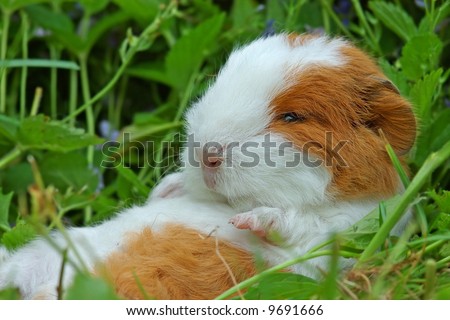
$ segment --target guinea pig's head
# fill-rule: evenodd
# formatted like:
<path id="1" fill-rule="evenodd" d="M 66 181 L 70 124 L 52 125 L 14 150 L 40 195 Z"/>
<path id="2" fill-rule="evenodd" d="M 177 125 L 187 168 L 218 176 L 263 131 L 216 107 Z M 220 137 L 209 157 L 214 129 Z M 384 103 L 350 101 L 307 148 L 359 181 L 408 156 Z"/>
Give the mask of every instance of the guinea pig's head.
<path id="1" fill-rule="evenodd" d="M 398 177 L 385 150 L 385 138 L 390 143 L 400 158 L 411 148 L 415 138 L 416 123 L 410 104 L 400 96 L 396 88 L 383 74 L 370 57 L 344 40 L 306 35 L 289 35 L 283 34 L 255 41 L 234 51 L 207 91 L 186 114 L 188 141 L 184 156 L 186 178 L 199 192 L 210 191 L 241 207 L 265 206 L 288 207 L 299 207 L 319 204 L 329 200 L 380 199 L 396 193 L 401 187 Z"/>

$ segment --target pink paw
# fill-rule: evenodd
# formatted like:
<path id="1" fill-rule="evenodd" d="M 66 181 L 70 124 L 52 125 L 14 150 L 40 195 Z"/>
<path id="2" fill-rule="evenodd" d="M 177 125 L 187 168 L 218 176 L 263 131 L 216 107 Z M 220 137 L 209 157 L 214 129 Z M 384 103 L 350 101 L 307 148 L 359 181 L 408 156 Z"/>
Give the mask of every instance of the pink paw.
<path id="1" fill-rule="evenodd" d="M 266 241 L 270 242 L 274 242 L 276 238 L 280 238 L 279 235 L 280 230 L 279 229 L 280 223 L 284 217 L 284 212 L 280 209 L 276 208 L 264 207 L 259 207 L 250 211 L 238 214 L 232 217 L 229 221 L 231 223 L 237 228 L 240 229 L 250 230 L 256 235 Z"/>

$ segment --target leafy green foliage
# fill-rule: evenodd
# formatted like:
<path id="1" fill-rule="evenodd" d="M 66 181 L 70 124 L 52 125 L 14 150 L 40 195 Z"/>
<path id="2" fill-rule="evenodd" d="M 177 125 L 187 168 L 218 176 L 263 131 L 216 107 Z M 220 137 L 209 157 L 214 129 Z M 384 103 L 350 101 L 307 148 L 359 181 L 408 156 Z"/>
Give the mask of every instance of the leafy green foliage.
<path id="1" fill-rule="evenodd" d="M 117 300 L 118 298 L 112 286 L 103 279 L 80 273 L 75 276 L 74 282 L 69 289 L 68 287 L 67 293 L 65 297 L 68 300 Z"/>
<path id="2" fill-rule="evenodd" d="M 18 289 L 12 288 L 8 288 L 10 289 L 1 290 L 0 293 L 0 300 L 19 300 L 20 298 L 20 293 Z"/>
<path id="3" fill-rule="evenodd" d="M 9 209 L 13 194 L 12 192 L 11 192 L 7 194 L 6 195 L 2 194 L 2 190 L 0 188 L 0 228 L 4 230 L 8 230 L 10 229 L 8 220 L 9 214 Z"/>
<path id="4" fill-rule="evenodd" d="M 83 129 L 76 129 L 63 124 L 61 122 L 50 120 L 49 118 L 41 115 L 40 115 L 24 119 L 18 129 L 17 136 L 17 140 L 23 148 L 42 149 L 60 152 L 66 152 L 102 142 L 102 140 L 94 136 L 85 133 Z"/>
<path id="5" fill-rule="evenodd" d="M 405 45 L 402 50 L 402 57 L 400 61 L 404 73 L 407 78 L 411 80 L 418 80 L 420 77 L 436 67 L 442 51 L 442 41 L 434 34 L 428 33 L 430 34 L 422 34 L 413 36 Z M 428 48 L 425 51 L 424 48 Z"/>
<path id="6" fill-rule="evenodd" d="M 30 224 L 25 223 L 24 221 L 20 221 L 15 227 L 3 234 L 1 239 L 1 243 L 9 250 L 14 250 L 24 245 L 36 237 L 36 231 L 34 227 Z"/>
<path id="7" fill-rule="evenodd" d="M 301 275 L 286 273 L 276 273 L 263 278 L 258 284 L 257 286 L 250 287 L 244 295 L 245 299 L 256 300 L 254 299 L 267 300 L 274 300 L 293 299 L 304 300 L 314 298 L 318 288 L 318 283 L 312 279 Z"/>
<path id="8" fill-rule="evenodd" d="M 381 21 L 391 30 L 404 40 L 407 41 L 411 39 L 417 32 L 417 28 L 411 16 L 410 16 L 401 8 L 392 3 L 376 1 L 369 2 L 369 6 L 377 18 Z"/>
<path id="9" fill-rule="evenodd" d="M 179 89 L 184 89 L 187 85 L 194 72 L 198 70 L 208 50 L 210 50 L 212 45 L 216 44 L 216 40 L 223 24 L 225 16 L 221 14 L 209 19 L 203 22 L 195 28 L 185 35 L 178 39 L 167 55 L 165 61 L 167 76 L 173 86 Z"/>

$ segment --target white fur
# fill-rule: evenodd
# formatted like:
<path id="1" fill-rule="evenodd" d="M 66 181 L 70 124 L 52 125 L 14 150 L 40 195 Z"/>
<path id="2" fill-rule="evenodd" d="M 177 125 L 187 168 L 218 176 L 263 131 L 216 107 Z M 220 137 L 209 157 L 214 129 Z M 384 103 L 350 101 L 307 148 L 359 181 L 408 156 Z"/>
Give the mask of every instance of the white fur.
<path id="1" fill-rule="evenodd" d="M 150 226 L 156 231 L 166 223 L 177 222 L 206 233 L 216 230 L 215 235 L 262 256 L 269 264 L 274 265 L 302 254 L 328 238 L 330 233 L 345 230 L 377 206 L 378 199 L 351 202 L 334 200 L 325 193 L 331 179 L 327 170 L 323 167 L 313 168 L 302 165 L 288 169 L 283 165 L 299 151 L 289 147 L 283 155 L 278 155 L 276 148 L 271 155 L 276 165 L 270 168 L 262 162 L 252 168 L 244 168 L 240 164 L 247 156 L 237 149 L 230 160 L 230 167 L 223 166 L 217 170 L 217 182 L 213 191 L 207 188 L 202 177 L 202 169 L 189 164 L 189 149 L 184 152 L 185 167 L 181 172 L 167 177 L 155 190 L 155 195 L 142 207 L 134 207 L 124 211 L 115 218 L 98 226 L 72 229 L 69 233 L 89 270 L 116 250 L 120 250 L 126 234 Z M 345 41 L 322 38 L 312 39 L 302 46 L 290 46 L 284 34 L 268 38 L 256 40 L 249 45 L 234 51 L 214 82 L 205 94 L 187 113 L 187 132 L 203 145 L 211 140 L 227 146 L 232 142 L 262 142 L 271 119 L 270 102 L 282 89 L 290 85 L 292 72 L 305 71 L 312 65 L 338 66 L 346 63 L 339 50 L 345 45 Z M 25 299 L 40 296 L 54 299 L 61 265 L 61 255 L 40 238 L 21 249 L 0 266 L 0 288 L 10 285 L 19 287 Z M 228 221 L 240 213 L 259 224 L 270 223 L 283 238 L 282 245 L 273 245 L 256 241 L 251 232 L 234 228 Z M 326 258 L 319 258 L 294 266 L 291 270 L 310 276 L 318 276 L 318 268 L 326 268 Z M 73 264 L 68 264 L 64 280 L 64 287 L 68 286 L 73 276 L 75 267 L 82 268 L 71 250 L 69 257 Z M 54 233 L 53 238 L 60 247 L 67 248 L 67 242 L 60 234 Z M 275 133 L 272 138 L 279 145 L 288 140 L 284 137 Z M 262 158 L 267 155 L 262 147 L 255 147 L 253 151 Z M 197 150 L 193 155 L 195 159 L 200 160 Z"/>
<path id="2" fill-rule="evenodd" d="M 83 270 L 83 264 L 90 270 L 115 250 L 120 250 L 126 238 L 125 235 L 130 232 L 137 232 L 145 227 L 152 227 L 152 230 L 158 231 L 167 223 L 179 223 L 196 229 L 205 234 L 213 233 L 219 237 L 241 246 L 249 249 L 253 236 L 248 232 L 241 232 L 227 222 L 236 213 L 229 205 L 212 202 L 201 201 L 188 196 L 182 196 L 177 198 L 159 199 L 154 199 L 141 207 L 132 207 L 119 214 L 113 219 L 94 227 L 72 228 L 68 233 L 71 240 L 82 258 L 82 263 L 78 259 L 64 237 L 59 233 L 53 233 L 52 237 L 54 242 L 62 249 L 69 248 L 69 259 L 64 274 L 64 289 L 70 284 L 76 268 Z M 23 247 L 4 263 L 0 264 L 0 288 L 11 286 L 19 287 L 24 298 L 29 299 L 37 296 L 51 299 L 56 297 L 56 290 L 62 262 L 61 254 L 44 239 L 38 239 Z"/>

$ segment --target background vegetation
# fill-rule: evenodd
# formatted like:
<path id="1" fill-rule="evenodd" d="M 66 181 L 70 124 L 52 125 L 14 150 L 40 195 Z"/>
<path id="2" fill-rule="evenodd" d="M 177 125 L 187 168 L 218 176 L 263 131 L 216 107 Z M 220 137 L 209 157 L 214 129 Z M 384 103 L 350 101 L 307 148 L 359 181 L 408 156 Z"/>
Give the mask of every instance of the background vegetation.
<path id="1" fill-rule="evenodd" d="M 182 129 L 182 115 L 189 102 L 200 94 L 224 61 L 232 48 L 264 34 L 283 31 L 307 32 L 318 31 L 346 37 L 373 54 L 400 91 L 413 102 L 420 124 L 420 134 L 410 157 L 413 180 L 404 177 L 406 193 L 380 205 L 378 210 L 346 232 L 330 241 L 332 249 L 317 248 L 304 256 L 264 272 L 239 286 L 248 289 L 245 298 L 256 299 L 301 298 L 350 299 L 367 298 L 418 299 L 437 298 L 450 299 L 450 158 L 449 34 L 450 1 L 433 1 L 281 0 L 253 1 L 180 0 L 176 3 L 162 0 L 0 0 L 0 243 L 8 249 L 16 249 L 40 233 L 45 233 L 56 227 L 89 225 L 107 219 L 122 207 L 142 202 L 156 182 L 176 165 L 177 154 L 160 145 L 161 140 L 178 142 L 174 135 Z M 273 272 L 290 264 L 319 255 L 331 255 L 333 262 L 329 273 L 319 282 L 300 276 Z M 68 298 L 111 298 L 115 295 L 103 280 L 80 275 L 68 294 Z M 399 240 L 389 236 L 389 231 L 407 207 L 415 205 L 417 227 L 408 229 Z M 359 259 L 355 269 L 344 275 L 338 275 L 336 262 L 339 255 Z M 100 147 L 103 142 L 117 139 L 122 142 L 115 157 L 102 154 Z M 142 148 L 131 141 L 155 141 L 154 148 Z M 17 298 L 16 290 L 0 292 L 2 298 Z M 126 166 L 100 166 L 102 161 L 112 163 L 121 159 Z M 150 158 L 153 166 L 143 166 L 144 153 Z M 123 132 L 131 133 L 130 140 L 122 141 Z"/>

